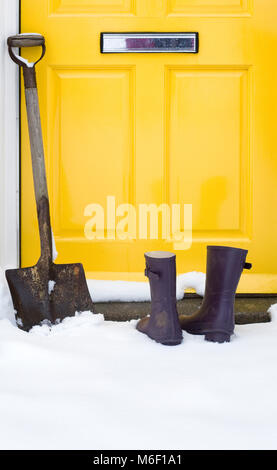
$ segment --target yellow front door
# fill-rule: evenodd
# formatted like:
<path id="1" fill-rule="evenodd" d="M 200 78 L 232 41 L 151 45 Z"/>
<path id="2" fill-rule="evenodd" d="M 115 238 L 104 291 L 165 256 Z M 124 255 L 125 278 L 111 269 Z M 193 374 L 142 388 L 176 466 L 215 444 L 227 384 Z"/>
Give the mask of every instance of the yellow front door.
<path id="1" fill-rule="evenodd" d="M 153 249 L 174 250 L 174 244 L 168 240 L 127 239 L 113 238 L 113 230 L 107 226 L 101 239 L 86 239 L 83 226 L 90 220 L 93 203 L 103 207 L 107 218 L 107 195 L 110 205 L 131 204 L 136 208 L 141 204 L 192 204 L 193 243 L 190 249 L 176 251 L 178 272 L 205 271 L 206 244 L 216 244 L 247 248 L 249 252 L 248 260 L 254 264 L 251 274 L 244 274 L 240 286 L 240 292 L 276 292 L 277 288 L 277 110 L 276 75 L 277 4 L 275 0 L 36 0 L 21 0 L 21 32 L 38 32 L 46 36 L 47 54 L 37 69 L 53 229 L 59 254 L 57 263 L 82 261 L 88 276 L 100 279 L 143 279 L 144 252 Z M 199 32 L 199 54 L 142 53 L 100 54 L 100 32 Z M 22 105 L 22 158 L 21 162 L 22 266 L 32 265 L 38 259 L 39 247 L 25 110 Z"/>

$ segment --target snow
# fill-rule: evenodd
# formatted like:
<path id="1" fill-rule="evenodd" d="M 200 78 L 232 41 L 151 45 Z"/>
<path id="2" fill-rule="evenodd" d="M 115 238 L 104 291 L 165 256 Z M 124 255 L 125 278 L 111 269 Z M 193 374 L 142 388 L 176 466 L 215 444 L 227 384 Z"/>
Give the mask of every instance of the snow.
<path id="1" fill-rule="evenodd" d="M 32 68 L 34 64 L 34 63 L 29 62 L 27 59 L 15 53 L 14 48 L 12 48 L 14 56 L 20 61 L 24 63 L 28 68 Z"/>
<path id="2" fill-rule="evenodd" d="M 56 247 L 54 235 L 52 230 L 51 228 L 52 242 L 52 258 L 53 262 L 57 259 L 58 253 Z"/>
<path id="3" fill-rule="evenodd" d="M 144 282 L 116 281 L 95 280 L 89 279 L 87 282 L 92 297 L 95 302 L 100 302 L 121 301 L 126 302 L 135 301 L 139 302 L 150 301 L 150 290 L 148 281 Z M 176 285 L 176 295 L 178 300 L 184 298 L 184 291 L 187 289 L 193 288 L 198 294 L 203 296 L 205 288 L 205 274 L 200 272 L 191 272 L 178 275 Z"/>
<path id="4" fill-rule="evenodd" d="M 54 280 L 49 280 L 48 285 L 48 293 L 50 296 L 53 291 L 56 283 Z"/>
<path id="5" fill-rule="evenodd" d="M 204 296 L 206 275 L 204 273 L 200 272 L 189 272 L 187 273 L 181 274 L 177 276 L 177 282 L 176 291 L 177 289 L 176 295 L 178 300 L 183 298 L 184 296 L 184 291 L 187 289 L 191 289 L 191 288 L 195 289 L 196 293 L 202 296 Z"/>
<path id="6" fill-rule="evenodd" d="M 136 321 L 120 323 L 105 321 L 102 315 L 85 312 L 52 327 L 46 325 L 34 327 L 29 334 L 15 327 L 14 314 L 3 271 L 0 272 L 0 449 L 277 449 L 277 367 L 277 304 L 270 309 L 273 319 L 271 323 L 237 326 L 231 343 L 220 344 L 208 343 L 200 336 L 193 336 L 184 332 L 183 344 L 175 347 L 167 347 L 156 343 L 135 329 Z M 187 282 L 185 274 L 181 282 Z"/>
<path id="7" fill-rule="evenodd" d="M 17 36 L 27 36 L 25 35 L 31 36 L 29 35 L 36 36 L 41 36 L 41 35 L 40 33 L 30 32 L 26 32 L 22 33 L 18 33 Z"/>

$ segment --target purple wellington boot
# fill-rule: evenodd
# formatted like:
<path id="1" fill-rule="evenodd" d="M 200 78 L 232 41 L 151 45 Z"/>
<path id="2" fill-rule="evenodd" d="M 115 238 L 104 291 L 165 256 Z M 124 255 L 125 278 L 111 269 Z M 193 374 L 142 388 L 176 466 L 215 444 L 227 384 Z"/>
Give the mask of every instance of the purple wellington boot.
<path id="1" fill-rule="evenodd" d="M 174 253 L 159 251 L 145 253 L 146 264 L 145 275 L 149 278 L 151 297 L 151 315 L 140 320 L 137 325 L 137 329 L 141 332 L 146 334 L 152 339 L 165 345 L 176 345 L 181 343 L 182 339 L 182 330 L 180 326 L 176 305 L 176 257 Z"/>
<path id="2" fill-rule="evenodd" d="M 221 343 L 230 341 L 230 337 L 234 331 L 234 304 L 236 291 L 243 269 L 251 269 L 251 264 L 245 262 L 248 251 L 236 248 L 221 246 L 207 246 L 207 259 L 206 280 L 205 293 L 202 305 L 199 310 L 190 316 L 180 315 L 180 322 L 182 329 L 192 334 L 200 334 L 205 335 L 205 339 L 209 341 Z"/>

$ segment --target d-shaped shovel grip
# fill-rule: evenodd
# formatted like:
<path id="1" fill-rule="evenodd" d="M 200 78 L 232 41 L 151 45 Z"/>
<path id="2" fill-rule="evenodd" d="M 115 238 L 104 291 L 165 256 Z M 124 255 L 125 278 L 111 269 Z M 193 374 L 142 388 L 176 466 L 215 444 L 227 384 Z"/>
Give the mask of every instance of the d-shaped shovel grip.
<path id="1" fill-rule="evenodd" d="M 8 46 L 13 47 L 23 48 L 24 47 L 32 47 L 41 46 L 45 45 L 45 39 L 42 35 L 35 33 L 24 33 L 15 35 L 9 37 L 7 41 L 8 42 Z"/>
<path id="2" fill-rule="evenodd" d="M 15 63 L 23 68 L 24 82 L 25 88 L 36 88 L 36 84 L 35 65 L 42 59 L 44 55 L 46 50 L 45 43 L 45 39 L 42 35 L 36 34 L 17 34 L 19 35 L 10 36 L 7 41 L 9 54 L 11 58 Z M 14 52 L 13 48 L 33 47 L 37 47 L 42 46 L 42 51 L 40 57 L 33 63 L 29 63 L 28 60 L 18 55 Z"/>

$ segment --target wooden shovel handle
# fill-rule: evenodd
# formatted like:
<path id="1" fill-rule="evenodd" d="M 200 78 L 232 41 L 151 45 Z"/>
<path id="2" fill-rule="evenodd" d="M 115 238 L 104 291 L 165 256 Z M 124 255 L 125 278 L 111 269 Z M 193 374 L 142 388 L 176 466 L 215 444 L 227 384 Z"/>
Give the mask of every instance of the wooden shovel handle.
<path id="1" fill-rule="evenodd" d="M 39 105 L 36 80 L 35 64 L 44 57 L 45 49 L 45 40 L 43 36 L 39 35 L 29 35 L 17 35 L 9 37 L 7 41 L 10 55 L 13 61 L 23 68 L 25 95 L 28 124 L 31 152 L 33 176 L 38 219 L 41 247 L 41 262 L 49 265 L 52 261 L 52 241 L 50 220 L 49 207 L 49 202 L 46 175 L 44 154 L 40 115 Z M 37 46 L 42 46 L 42 53 L 40 57 L 36 62 L 31 64 L 25 59 L 15 54 L 12 48 L 19 47 L 34 47 Z"/>

